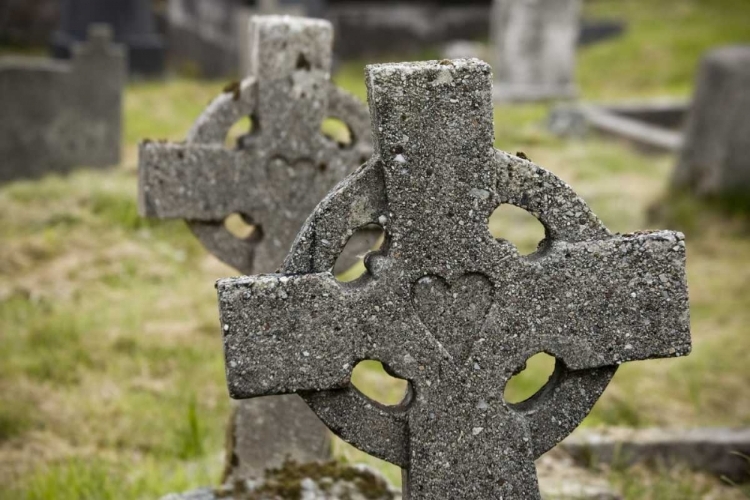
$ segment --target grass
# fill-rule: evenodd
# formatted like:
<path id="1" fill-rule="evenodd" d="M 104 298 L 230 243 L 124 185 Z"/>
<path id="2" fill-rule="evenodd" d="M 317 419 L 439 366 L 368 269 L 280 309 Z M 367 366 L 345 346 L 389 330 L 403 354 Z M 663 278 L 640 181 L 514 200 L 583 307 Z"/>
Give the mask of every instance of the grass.
<path id="1" fill-rule="evenodd" d="M 225 425 L 228 410 L 213 280 L 237 273 L 207 255 L 182 222 L 143 220 L 137 215 L 135 170 L 138 140 L 143 138 L 181 140 L 205 105 L 226 83 L 176 79 L 130 84 L 125 99 L 125 141 L 122 165 L 109 171 L 78 171 L 66 177 L 50 176 L 36 182 L 19 182 L 0 187 L 0 476 L 0 499 L 156 498 L 165 493 L 215 483 L 220 478 Z M 671 426 L 750 425 L 750 368 L 745 357 L 750 347 L 750 242 L 746 222 L 687 200 L 678 205 L 676 225 L 688 230 L 688 261 L 694 352 L 687 358 L 624 365 L 584 425 Z M 600 0 L 585 4 L 589 16 L 625 18 L 629 28 L 623 37 L 585 48 L 580 52 L 578 76 L 583 95 L 592 99 L 689 94 L 700 55 L 713 45 L 749 40 L 750 4 L 743 0 Z M 571 184 L 614 232 L 660 226 L 647 218 L 648 208 L 663 196 L 675 159 L 670 156 L 644 156 L 616 142 L 597 139 L 562 141 L 546 133 L 542 125 L 548 105 L 498 106 L 495 115 L 497 146 L 511 152 L 521 151 Z M 718 480 L 683 471 L 638 469 L 610 472 L 628 498 L 732 498 L 742 490 L 723 486 Z M 541 236 L 539 224 L 522 213 L 500 210 L 490 223 L 492 234 L 512 240 L 523 252 L 532 252 Z M 392 402 L 400 399 L 404 383 L 384 377 L 376 362 L 358 366 L 357 383 L 377 398 Z M 520 399 L 545 381 L 551 364 L 533 359 L 505 396 Z M 400 471 L 337 441 L 335 451 L 343 459 L 373 463 L 398 484 Z M 343 64 L 335 80 L 364 98 L 362 63 Z"/>

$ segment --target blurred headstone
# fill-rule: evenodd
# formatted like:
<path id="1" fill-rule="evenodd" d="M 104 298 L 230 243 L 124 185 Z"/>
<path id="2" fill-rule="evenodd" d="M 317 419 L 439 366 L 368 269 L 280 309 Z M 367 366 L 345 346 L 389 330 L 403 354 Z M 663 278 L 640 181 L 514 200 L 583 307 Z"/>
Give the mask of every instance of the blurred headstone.
<path id="1" fill-rule="evenodd" d="M 322 16 L 324 9 L 324 0 L 258 0 L 254 1 L 238 0 L 169 0 L 167 10 L 170 64 L 180 69 L 195 73 L 203 77 L 212 78 L 240 75 L 242 77 L 249 75 L 249 63 L 251 59 L 252 43 L 249 33 L 251 18 L 256 15 L 282 14 L 300 16 Z"/>
<path id="2" fill-rule="evenodd" d="M 241 0 L 169 0 L 167 12 L 168 30 L 168 48 L 170 65 L 189 70 L 203 77 L 213 78 L 237 74 L 237 33 L 242 22 L 236 18 L 241 6 Z"/>
<path id="3" fill-rule="evenodd" d="M 494 0 L 492 19 L 492 43 L 495 77 L 494 96 L 496 101 L 532 101 L 575 97 L 578 92 L 574 81 L 575 69 L 575 51 L 580 28 L 581 0 Z"/>
<path id="4" fill-rule="evenodd" d="M 227 88 L 227 92 L 215 99 L 198 119 L 184 143 L 175 144 L 143 141 L 139 157 L 139 204 L 143 216 L 185 219 L 206 248 L 220 259 L 244 273 L 275 271 L 310 211 L 336 183 L 370 156 L 369 114 L 362 103 L 330 81 L 333 31 L 329 22 L 296 17 L 262 16 L 253 19 L 252 28 L 257 45 L 253 55 L 252 76 Z M 226 474 L 233 480 L 259 476 L 265 468 L 279 466 L 288 454 L 299 463 L 329 456 L 328 432 L 300 398 L 289 395 L 240 404 L 232 418 Z M 327 117 L 337 117 L 350 136 L 348 143 L 340 143 L 323 134 L 320 128 Z M 234 213 L 252 226 L 252 233 L 240 238 L 229 231 L 224 222 Z M 253 127 L 227 148 L 224 144 L 232 125 L 249 117 Z"/>
<path id="5" fill-rule="evenodd" d="M 534 460 L 567 436 L 589 412 L 622 362 L 687 355 L 691 350 L 684 235 L 669 230 L 613 235 L 569 186 L 541 167 L 494 149 L 491 70 L 486 63 L 474 60 L 369 65 L 366 72 L 375 156 L 331 191 L 306 220 L 278 273 L 220 280 L 217 285 L 229 393 L 234 399 L 298 393 L 330 428 L 355 447 L 404 468 L 404 497 L 411 500 L 470 499 L 534 500 L 540 497 Z M 537 216 L 548 234 L 534 258 L 522 257 L 512 243 L 494 238 L 487 230 L 487 218 L 501 204 L 513 204 Z M 329 273 L 352 230 L 377 220 L 388 236 L 385 247 L 364 259 L 369 273 L 345 287 Z M 360 360 L 380 360 L 391 375 L 410 382 L 402 402 L 388 408 L 366 397 L 351 384 L 351 373 Z M 524 368 L 529 358 L 542 351 L 557 358 L 555 373 L 546 386 L 526 401 L 513 405 L 503 398 L 504 386 Z"/>
<path id="6" fill-rule="evenodd" d="M 161 75 L 164 68 L 164 49 L 161 36 L 157 32 L 150 0 L 61 0 L 59 29 L 53 34 L 52 47 L 53 55 L 58 58 L 69 58 L 72 44 L 85 38 L 89 26 L 93 23 L 105 23 L 111 26 L 114 33 L 114 39 L 128 48 L 129 73 L 147 76 Z"/>
<path id="7" fill-rule="evenodd" d="M 126 75 L 126 56 L 124 48 L 111 43 L 111 30 L 107 25 L 90 25 L 88 42 L 73 44 L 71 61 L 16 57 L 0 57 L 0 108 L 2 115 L 0 122 L 0 182 L 23 178 L 38 178 L 50 172 L 65 172 L 76 166 L 103 167 L 118 164 L 120 156 L 122 93 Z"/>
<path id="8" fill-rule="evenodd" d="M 692 107 L 688 118 L 683 149 L 673 179 L 673 185 L 678 189 L 686 189 L 700 196 L 738 197 L 746 200 L 750 199 L 750 46 L 731 46 L 713 50 L 704 57 L 699 67 Z"/>
<path id="9" fill-rule="evenodd" d="M 345 59 L 366 57 L 381 54 L 411 54 L 430 49 L 453 40 L 476 40 L 487 36 L 489 25 L 489 0 L 457 0 L 448 2 L 435 0 L 405 1 L 361 0 L 328 1 L 325 15 L 334 25 L 337 35 L 335 50 L 336 56 Z"/>

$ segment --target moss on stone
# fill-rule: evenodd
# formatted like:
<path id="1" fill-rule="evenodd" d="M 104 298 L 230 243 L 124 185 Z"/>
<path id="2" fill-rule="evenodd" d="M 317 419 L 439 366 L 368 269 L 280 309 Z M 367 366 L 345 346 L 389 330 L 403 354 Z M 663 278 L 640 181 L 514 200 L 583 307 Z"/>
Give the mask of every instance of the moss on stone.
<path id="1" fill-rule="evenodd" d="M 389 487 L 383 479 L 366 470 L 360 470 L 336 461 L 320 462 L 314 462 L 301 464 L 288 459 L 281 467 L 267 470 L 265 476 L 264 484 L 252 491 L 246 491 L 244 483 L 235 485 L 234 492 L 235 498 L 243 500 L 299 500 L 302 495 L 302 481 L 308 478 L 316 482 L 322 490 L 329 491 L 338 481 L 352 484 L 363 497 L 369 500 L 379 500 L 389 498 Z"/>

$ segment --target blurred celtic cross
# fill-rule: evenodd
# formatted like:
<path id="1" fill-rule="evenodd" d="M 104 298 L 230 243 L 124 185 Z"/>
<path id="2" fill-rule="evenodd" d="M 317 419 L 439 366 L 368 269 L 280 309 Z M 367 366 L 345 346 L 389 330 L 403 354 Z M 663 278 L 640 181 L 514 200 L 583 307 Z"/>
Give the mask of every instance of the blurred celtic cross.
<path id="1" fill-rule="evenodd" d="M 269 16 L 253 18 L 250 25 L 252 49 L 251 77 L 227 86 L 224 93 L 212 102 L 197 120 L 184 143 L 143 141 L 139 154 L 139 205 L 142 215 L 166 219 L 184 219 L 203 244 L 213 255 L 244 273 L 273 271 L 278 267 L 307 216 L 330 189 L 347 174 L 368 159 L 371 153 L 369 116 L 363 103 L 331 83 L 332 29 L 328 22 L 301 18 Z M 228 442 L 227 475 L 234 480 L 261 475 L 265 468 L 281 465 L 287 454 L 300 461 L 329 456 L 328 431 L 296 395 L 241 404 L 233 415 Z M 338 142 L 321 131 L 326 119 L 336 119 L 345 137 Z M 233 125 L 241 121 L 251 122 L 244 134 L 227 147 L 226 143 Z M 249 234 L 237 235 L 224 223 L 233 216 L 245 222 Z M 364 247 L 372 242 L 364 237 Z"/>

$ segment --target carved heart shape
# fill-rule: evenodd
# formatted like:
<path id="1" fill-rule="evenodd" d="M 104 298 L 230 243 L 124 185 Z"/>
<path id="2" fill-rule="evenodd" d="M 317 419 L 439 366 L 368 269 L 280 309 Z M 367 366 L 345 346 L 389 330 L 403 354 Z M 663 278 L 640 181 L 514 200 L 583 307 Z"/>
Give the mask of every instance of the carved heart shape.
<path id="1" fill-rule="evenodd" d="M 414 284 L 412 300 L 422 322 L 456 361 L 465 361 L 470 354 L 473 346 L 476 341 L 493 301 L 493 285 L 486 276 L 476 273 L 462 275 L 450 285 L 440 276 L 428 275 L 421 278 Z"/>

